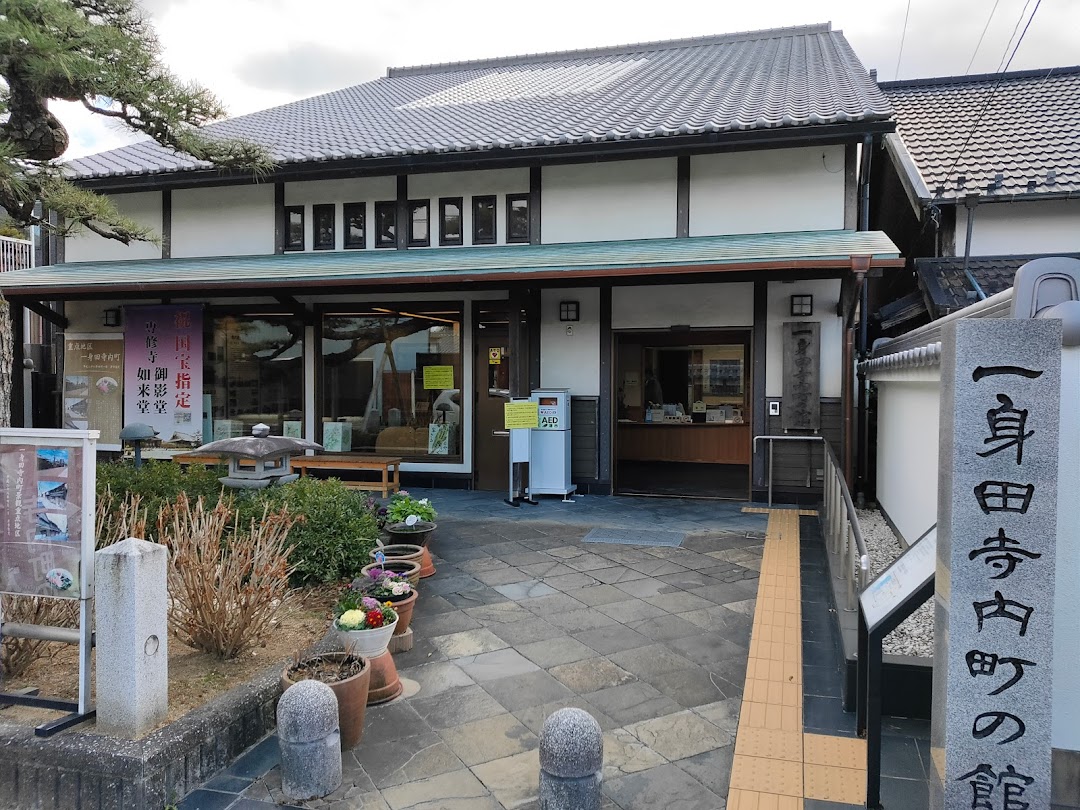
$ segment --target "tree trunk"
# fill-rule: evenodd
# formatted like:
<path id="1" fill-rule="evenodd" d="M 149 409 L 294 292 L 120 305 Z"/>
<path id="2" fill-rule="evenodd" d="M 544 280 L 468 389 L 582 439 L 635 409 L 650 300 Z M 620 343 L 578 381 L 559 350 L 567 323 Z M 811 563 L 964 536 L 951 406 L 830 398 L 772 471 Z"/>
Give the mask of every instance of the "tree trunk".
<path id="1" fill-rule="evenodd" d="M 10 312 L 10 303 L 0 294 L 0 427 L 11 427 L 11 403 L 14 374 L 19 372 L 13 368 L 14 358 L 14 343 L 15 337 L 12 332 L 12 322 Z"/>

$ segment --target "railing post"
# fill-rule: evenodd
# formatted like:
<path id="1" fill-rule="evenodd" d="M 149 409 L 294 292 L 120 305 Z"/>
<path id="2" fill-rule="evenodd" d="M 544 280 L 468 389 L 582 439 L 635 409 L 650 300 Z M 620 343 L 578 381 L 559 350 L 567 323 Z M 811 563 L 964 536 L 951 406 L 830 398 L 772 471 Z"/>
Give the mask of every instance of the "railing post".
<path id="1" fill-rule="evenodd" d="M 846 610 L 850 612 L 854 611 L 856 607 L 856 599 L 854 579 L 855 579 L 855 553 L 853 531 L 849 521 L 847 542 L 848 546 L 848 552 L 845 558 L 846 575 L 847 583 L 847 606 Z"/>
<path id="2" fill-rule="evenodd" d="M 772 438 L 769 438 L 769 454 L 768 465 L 769 469 L 768 476 L 768 506 L 771 510 L 773 503 L 773 454 L 774 442 Z"/>

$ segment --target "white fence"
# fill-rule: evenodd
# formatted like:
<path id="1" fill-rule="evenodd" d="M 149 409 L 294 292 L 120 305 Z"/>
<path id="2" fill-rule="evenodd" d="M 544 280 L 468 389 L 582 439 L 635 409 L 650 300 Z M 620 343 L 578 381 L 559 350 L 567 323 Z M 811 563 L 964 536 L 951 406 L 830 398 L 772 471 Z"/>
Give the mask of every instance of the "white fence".
<path id="1" fill-rule="evenodd" d="M 0 272 L 29 268 L 34 266 L 34 258 L 33 243 L 28 240 L 22 240 L 4 236 L 0 236 Z"/>

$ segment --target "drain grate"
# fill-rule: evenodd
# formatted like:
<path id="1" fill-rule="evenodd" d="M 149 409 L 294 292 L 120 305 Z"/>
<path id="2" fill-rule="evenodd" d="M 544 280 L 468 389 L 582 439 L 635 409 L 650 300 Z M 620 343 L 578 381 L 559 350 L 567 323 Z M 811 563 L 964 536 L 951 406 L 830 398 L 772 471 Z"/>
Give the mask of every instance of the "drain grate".
<path id="1" fill-rule="evenodd" d="M 594 528 L 583 538 L 584 542 L 632 545 L 677 547 L 681 545 L 686 535 L 680 532 L 629 529 Z"/>

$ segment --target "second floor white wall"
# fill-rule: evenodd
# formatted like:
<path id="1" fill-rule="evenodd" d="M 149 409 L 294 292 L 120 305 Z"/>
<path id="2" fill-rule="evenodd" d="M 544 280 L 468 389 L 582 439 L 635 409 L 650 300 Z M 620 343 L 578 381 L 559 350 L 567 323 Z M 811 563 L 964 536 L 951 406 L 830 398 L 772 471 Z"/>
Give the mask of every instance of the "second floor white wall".
<path id="1" fill-rule="evenodd" d="M 1080 198 L 1071 200 L 1027 201 L 982 204 L 976 208 L 972 237 L 971 256 L 1052 253 L 1080 253 Z M 967 211 L 962 205 L 957 210 L 955 242 L 957 256 L 964 255 L 966 243 Z"/>
<path id="2" fill-rule="evenodd" d="M 689 185 L 689 236 L 779 232 L 843 228 L 845 217 L 845 147 L 830 146 L 720 153 L 691 157 Z M 541 242 L 556 243 L 676 237 L 678 219 L 678 159 L 673 157 L 544 166 L 541 171 Z M 273 183 L 256 184 L 178 189 L 172 192 L 171 257 L 273 254 L 275 218 Z M 463 197 L 462 220 L 463 245 L 472 245 L 472 197 L 496 196 L 496 244 L 507 244 L 507 196 L 528 194 L 531 170 L 524 168 L 417 174 L 408 176 L 408 199 L 429 201 L 430 246 L 439 246 L 439 198 Z M 305 251 L 313 250 L 313 205 L 335 205 L 335 250 L 344 249 L 344 204 L 363 203 L 366 216 L 366 249 L 374 249 L 374 204 L 397 199 L 397 177 L 380 176 L 285 183 L 285 206 L 304 206 Z M 88 232 L 69 237 L 65 245 L 67 262 L 160 258 L 160 246 L 141 242 L 126 247 Z M 162 192 L 135 192 L 112 195 L 120 211 L 160 233 L 162 222 Z"/>

